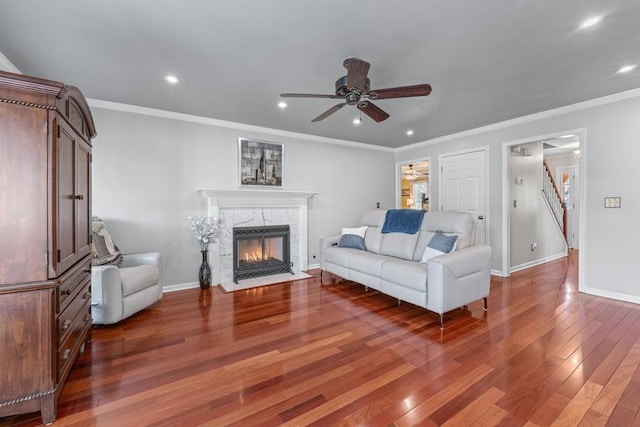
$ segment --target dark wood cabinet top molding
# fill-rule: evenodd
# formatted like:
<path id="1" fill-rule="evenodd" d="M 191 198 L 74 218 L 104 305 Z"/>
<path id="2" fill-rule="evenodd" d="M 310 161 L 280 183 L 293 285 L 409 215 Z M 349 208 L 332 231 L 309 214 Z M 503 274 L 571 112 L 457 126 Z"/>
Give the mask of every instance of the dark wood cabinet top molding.
<path id="1" fill-rule="evenodd" d="M 96 136 L 96 130 L 89 106 L 85 98 L 78 88 L 54 81 L 7 72 L 0 71 L 0 101 L 48 109 L 57 111 L 68 120 L 71 125 L 88 141 Z"/>

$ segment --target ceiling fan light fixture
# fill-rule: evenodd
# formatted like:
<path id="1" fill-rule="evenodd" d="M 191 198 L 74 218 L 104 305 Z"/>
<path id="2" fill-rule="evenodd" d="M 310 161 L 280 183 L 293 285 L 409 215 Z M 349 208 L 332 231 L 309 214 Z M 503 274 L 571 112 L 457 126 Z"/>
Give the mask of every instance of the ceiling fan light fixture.
<path id="1" fill-rule="evenodd" d="M 283 109 L 287 107 L 287 103 L 283 101 L 279 101 L 281 102 L 278 102 L 277 106 L 281 109 Z"/>
<path id="2" fill-rule="evenodd" d="M 412 136 L 414 133 L 414 131 L 410 129 L 406 131 L 406 135 L 408 136 Z"/>
<path id="3" fill-rule="evenodd" d="M 595 26 L 601 22 L 603 18 L 602 16 L 595 16 L 585 20 L 580 24 L 579 29 L 584 29 Z"/>
<path id="4" fill-rule="evenodd" d="M 354 119 L 353 119 L 352 123 L 355 125 L 360 125 L 363 121 L 361 117 L 359 117 Z"/>
<path id="5" fill-rule="evenodd" d="M 164 78 L 165 81 L 171 84 L 178 84 L 180 81 L 176 76 L 172 75 L 166 75 Z"/>

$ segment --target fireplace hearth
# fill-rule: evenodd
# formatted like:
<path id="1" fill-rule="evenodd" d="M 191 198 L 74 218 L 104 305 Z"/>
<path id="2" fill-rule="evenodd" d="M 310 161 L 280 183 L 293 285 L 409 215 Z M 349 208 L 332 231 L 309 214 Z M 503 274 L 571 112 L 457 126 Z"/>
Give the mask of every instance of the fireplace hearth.
<path id="1" fill-rule="evenodd" d="M 290 229 L 289 225 L 278 225 L 274 226 L 233 227 L 233 281 L 237 284 L 239 280 L 289 272 L 293 274 L 289 251 Z"/>

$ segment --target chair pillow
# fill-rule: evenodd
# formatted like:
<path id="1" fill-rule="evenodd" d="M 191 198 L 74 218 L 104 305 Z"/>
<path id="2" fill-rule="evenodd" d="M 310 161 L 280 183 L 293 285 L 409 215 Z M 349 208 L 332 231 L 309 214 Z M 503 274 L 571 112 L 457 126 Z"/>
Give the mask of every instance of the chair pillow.
<path id="1" fill-rule="evenodd" d="M 123 256 L 118 247 L 113 242 L 107 230 L 104 226 L 97 228 L 92 234 L 92 250 L 93 254 L 92 265 L 98 266 L 101 265 L 114 265 L 119 267 L 123 260 Z"/>
<path id="2" fill-rule="evenodd" d="M 454 251 L 457 243 L 458 236 L 454 235 L 448 236 L 437 230 L 434 235 L 426 247 L 420 262 L 426 263 L 430 259 L 437 256 Z"/>

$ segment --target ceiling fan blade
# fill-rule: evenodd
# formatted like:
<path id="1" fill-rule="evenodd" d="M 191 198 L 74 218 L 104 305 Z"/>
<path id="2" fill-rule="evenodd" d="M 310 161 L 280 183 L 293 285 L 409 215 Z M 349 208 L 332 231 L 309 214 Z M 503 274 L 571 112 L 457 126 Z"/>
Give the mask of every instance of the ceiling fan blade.
<path id="1" fill-rule="evenodd" d="M 374 120 L 374 121 L 379 122 L 386 120 L 390 115 L 369 101 L 361 101 L 356 107 Z"/>
<path id="2" fill-rule="evenodd" d="M 288 93 L 283 93 L 279 95 L 281 96 L 279 97 L 301 98 L 324 98 L 339 99 L 343 98 L 336 95 L 322 94 L 310 94 Z"/>
<path id="3" fill-rule="evenodd" d="M 370 99 L 385 99 L 405 97 L 426 96 L 430 94 L 432 90 L 431 86 L 428 84 L 420 84 L 416 85 L 382 89 L 371 90 L 369 94 Z"/>
<path id="4" fill-rule="evenodd" d="M 325 119 L 326 118 L 340 109 L 346 105 L 347 105 L 345 101 L 345 103 L 338 104 L 332 107 L 331 108 L 312 120 L 312 122 L 318 122 Z"/>
<path id="5" fill-rule="evenodd" d="M 370 65 L 368 62 L 355 58 L 350 58 L 345 60 L 343 65 L 347 68 L 347 88 L 350 89 L 356 88 L 360 92 L 363 90 L 366 80 L 368 72 Z"/>

